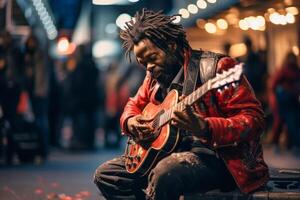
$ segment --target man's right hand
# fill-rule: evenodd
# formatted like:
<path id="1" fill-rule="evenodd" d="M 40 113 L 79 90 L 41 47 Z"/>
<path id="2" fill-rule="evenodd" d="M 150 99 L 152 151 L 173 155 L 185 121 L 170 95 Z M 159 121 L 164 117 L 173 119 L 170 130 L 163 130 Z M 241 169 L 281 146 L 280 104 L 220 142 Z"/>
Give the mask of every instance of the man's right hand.
<path id="1" fill-rule="evenodd" d="M 153 132 L 154 132 L 154 129 L 153 129 L 151 124 L 149 123 L 153 120 L 151 119 L 143 117 L 145 116 L 140 115 L 136 115 L 136 116 L 129 118 L 127 122 L 127 126 L 129 131 L 134 137 L 134 139 L 138 142 L 145 142 L 153 140 L 155 135 Z"/>

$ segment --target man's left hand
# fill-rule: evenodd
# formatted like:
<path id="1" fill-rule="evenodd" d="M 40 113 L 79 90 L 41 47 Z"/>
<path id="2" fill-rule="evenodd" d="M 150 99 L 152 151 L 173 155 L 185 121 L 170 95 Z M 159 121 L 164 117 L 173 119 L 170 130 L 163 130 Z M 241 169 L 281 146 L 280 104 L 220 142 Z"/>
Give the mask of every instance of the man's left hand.
<path id="1" fill-rule="evenodd" d="M 184 111 L 181 111 L 175 110 L 173 114 L 172 121 L 172 125 L 176 126 L 178 128 L 188 131 L 192 132 L 195 136 L 200 136 L 198 137 L 204 136 L 207 132 L 207 123 L 203 118 L 201 115 L 194 111 L 192 107 L 187 105 Z"/>

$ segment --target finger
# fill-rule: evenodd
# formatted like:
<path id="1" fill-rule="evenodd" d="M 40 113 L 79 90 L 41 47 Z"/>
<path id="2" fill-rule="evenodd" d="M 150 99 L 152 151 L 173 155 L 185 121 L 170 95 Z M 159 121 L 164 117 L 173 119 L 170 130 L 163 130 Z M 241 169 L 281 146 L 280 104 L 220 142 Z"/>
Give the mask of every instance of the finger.
<path id="1" fill-rule="evenodd" d="M 186 106 L 186 109 L 185 109 L 188 116 L 191 120 L 195 122 L 196 121 L 198 121 L 198 118 L 197 113 L 195 113 L 194 109 L 190 106 Z"/>
<path id="2" fill-rule="evenodd" d="M 189 120 L 188 116 L 186 116 L 188 115 L 181 111 L 174 111 L 174 115 L 173 118 L 178 118 L 178 120 L 187 121 Z"/>
<path id="3" fill-rule="evenodd" d="M 142 117 L 138 117 L 137 120 L 138 122 L 143 123 L 152 121 L 152 118 L 148 118 L 141 116 Z"/>
<path id="4" fill-rule="evenodd" d="M 190 129 L 190 123 L 185 122 L 187 121 L 178 120 L 178 118 L 174 118 L 172 122 L 172 125 L 176 126 L 176 127 L 181 129 L 188 130 Z"/>
<path id="5" fill-rule="evenodd" d="M 138 125 L 137 126 L 138 130 L 142 131 L 142 132 L 146 131 L 147 132 L 151 132 L 155 130 L 150 126 L 146 124 L 140 124 Z"/>
<path id="6" fill-rule="evenodd" d="M 139 136 L 140 135 L 140 131 L 135 127 L 133 127 L 133 133 L 135 136 Z"/>
<path id="7" fill-rule="evenodd" d="M 183 95 L 179 97 L 179 101 L 182 101 L 186 96 L 187 95 Z"/>

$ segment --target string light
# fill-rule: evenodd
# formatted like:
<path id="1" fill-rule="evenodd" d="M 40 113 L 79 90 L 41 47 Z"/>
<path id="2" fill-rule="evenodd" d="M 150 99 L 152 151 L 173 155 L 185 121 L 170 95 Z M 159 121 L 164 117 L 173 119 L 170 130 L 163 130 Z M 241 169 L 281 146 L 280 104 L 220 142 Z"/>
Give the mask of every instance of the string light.
<path id="1" fill-rule="evenodd" d="M 179 10 L 179 14 L 181 14 L 181 17 L 184 18 L 189 18 L 190 14 L 187 9 L 183 9 L 185 8 Z"/>
<path id="2" fill-rule="evenodd" d="M 187 9 L 190 13 L 195 14 L 198 12 L 198 7 L 194 4 L 189 4 L 187 8 Z"/>

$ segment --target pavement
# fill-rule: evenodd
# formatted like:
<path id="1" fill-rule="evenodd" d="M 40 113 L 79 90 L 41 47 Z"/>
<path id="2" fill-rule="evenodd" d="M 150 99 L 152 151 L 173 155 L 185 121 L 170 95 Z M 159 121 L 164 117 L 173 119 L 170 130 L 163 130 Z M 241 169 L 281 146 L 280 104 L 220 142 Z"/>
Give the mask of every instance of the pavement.
<path id="1" fill-rule="evenodd" d="M 105 149 L 94 152 L 78 152 L 74 153 L 66 151 L 56 150 L 51 153 L 47 162 L 40 164 L 18 164 L 11 166 L 0 166 L 0 200 L 69 200 L 105 200 L 99 193 L 93 182 L 93 177 L 95 169 L 103 162 L 123 153 L 123 150 L 103 150 Z"/>
<path id="2" fill-rule="evenodd" d="M 98 165 L 114 157 L 123 153 L 123 148 L 116 150 L 101 149 L 94 152 L 79 152 L 75 153 L 62 150 L 53 150 L 47 162 L 38 164 L 18 164 L 11 166 L 0 165 L 0 200 L 83 200 L 104 200 L 93 182 L 93 174 Z M 282 152 L 278 152 L 272 148 L 264 148 L 264 156 L 268 165 L 273 168 L 292 168 L 290 169 L 300 168 L 300 156 L 286 151 Z"/>

